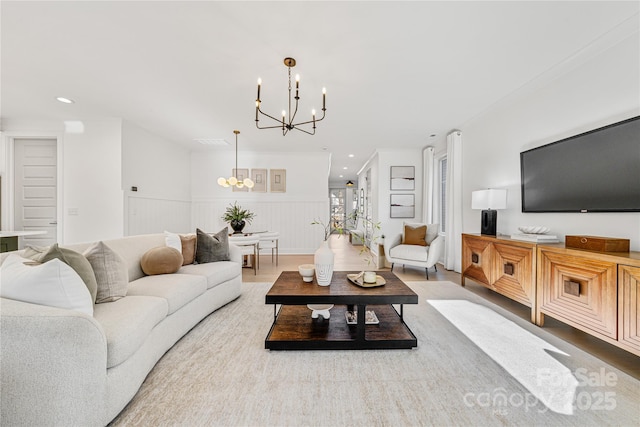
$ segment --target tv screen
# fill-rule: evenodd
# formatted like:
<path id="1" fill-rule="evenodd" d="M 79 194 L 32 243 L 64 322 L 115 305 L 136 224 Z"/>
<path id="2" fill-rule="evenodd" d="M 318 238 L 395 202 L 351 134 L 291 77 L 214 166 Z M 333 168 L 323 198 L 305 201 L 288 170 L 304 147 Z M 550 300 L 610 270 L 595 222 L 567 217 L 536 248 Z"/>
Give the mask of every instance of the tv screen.
<path id="1" fill-rule="evenodd" d="M 640 116 L 639 116 L 520 153 L 522 212 L 640 212 Z"/>

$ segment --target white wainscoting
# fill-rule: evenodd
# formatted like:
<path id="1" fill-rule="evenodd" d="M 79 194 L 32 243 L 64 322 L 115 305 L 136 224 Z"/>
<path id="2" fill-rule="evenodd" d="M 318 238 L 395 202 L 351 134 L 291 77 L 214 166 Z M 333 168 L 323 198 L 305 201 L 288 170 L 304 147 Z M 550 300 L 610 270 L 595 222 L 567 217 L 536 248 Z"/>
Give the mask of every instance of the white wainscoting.
<path id="1" fill-rule="evenodd" d="M 195 231 L 191 226 L 191 201 L 161 199 L 163 198 L 143 197 L 129 194 L 125 196 L 125 209 L 127 213 L 125 227 L 125 235 L 132 235 L 156 233 L 161 233 L 166 230 L 174 232 L 183 233 Z"/>
<path id="2" fill-rule="evenodd" d="M 318 248 L 324 237 L 324 233 L 321 226 L 309 224 L 315 219 L 319 218 L 327 223 L 329 215 L 329 199 L 324 200 L 301 200 L 269 201 L 239 200 L 238 205 L 255 213 L 255 217 L 251 224 L 246 226 L 244 231 L 280 231 L 279 250 L 280 254 L 312 254 Z M 215 200 L 202 200 L 194 201 L 192 205 L 192 216 L 191 229 L 199 228 L 208 232 L 216 232 L 228 226 L 221 218 L 225 210 L 229 205 L 234 203 L 235 199 L 217 199 Z"/>

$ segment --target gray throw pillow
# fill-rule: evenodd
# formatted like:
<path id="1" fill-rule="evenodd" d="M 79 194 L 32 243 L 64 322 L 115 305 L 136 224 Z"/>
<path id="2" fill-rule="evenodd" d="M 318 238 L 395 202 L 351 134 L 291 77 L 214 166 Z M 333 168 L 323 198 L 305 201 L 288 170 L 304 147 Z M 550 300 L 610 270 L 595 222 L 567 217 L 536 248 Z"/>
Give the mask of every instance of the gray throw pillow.
<path id="1" fill-rule="evenodd" d="M 87 287 L 91 296 L 92 303 L 96 303 L 97 292 L 98 286 L 95 274 L 92 266 L 85 256 L 70 249 L 59 247 L 56 243 L 48 247 L 28 247 L 25 251 L 24 256 L 38 262 L 44 263 L 53 259 L 58 259 L 71 267 L 81 278 Z"/>
<path id="2" fill-rule="evenodd" d="M 96 303 L 103 303 L 115 301 L 126 296 L 128 283 L 128 268 L 125 260 L 118 254 L 101 241 L 93 245 L 84 252 L 84 255 L 91 264 L 94 270 L 98 286 L 97 291 Z"/>
<path id="3" fill-rule="evenodd" d="M 220 261 L 226 261 L 230 260 L 228 239 L 228 230 L 226 227 L 212 236 L 199 229 L 196 230 L 196 250 L 195 261 L 199 264 Z"/>

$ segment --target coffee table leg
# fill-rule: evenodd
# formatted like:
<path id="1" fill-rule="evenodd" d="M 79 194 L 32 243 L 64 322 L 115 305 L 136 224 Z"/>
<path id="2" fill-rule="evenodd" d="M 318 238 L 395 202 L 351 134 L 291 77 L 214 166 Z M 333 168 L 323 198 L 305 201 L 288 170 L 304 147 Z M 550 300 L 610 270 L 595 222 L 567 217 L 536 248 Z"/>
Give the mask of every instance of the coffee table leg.
<path id="1" fill-rule="evenodd" d="M 357 334 L 357 340 L 361 342 L 365 342 L 366 316 L 366 305 L 362 304 L 357 304 L 357 326 L 356 330 Z"/>

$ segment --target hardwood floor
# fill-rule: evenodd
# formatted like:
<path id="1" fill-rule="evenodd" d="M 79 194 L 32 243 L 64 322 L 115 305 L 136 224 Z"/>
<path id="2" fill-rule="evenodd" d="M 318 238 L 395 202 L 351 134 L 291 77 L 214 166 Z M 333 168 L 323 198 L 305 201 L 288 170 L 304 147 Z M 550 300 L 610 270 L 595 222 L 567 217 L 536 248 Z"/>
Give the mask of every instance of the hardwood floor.
<path id="1" fill-rule="evenodd" d="M 640 358 L 572 327 L 546 316 L 544 330 L 558 337 L 595 356 L 635 378 L 640 380 Z M 253 269 L 243 268 L 243 282 L 266 282 L 273 283 L 282 271 L 297 270 L 300 264 L 313 263 L 313 255 L 280 255 L 277 267 L 269 254 L 265 251 L 260 257 L 259 269 L 255 275 Z M 332 235 L 330 245 L 335 254 L 335 262 L 334 269 L 341 271 L 348 270 L 361 271 L 366 265 L 364 259 L 360 252 L 362 246 L 353 246 L 345 236 Z M 467 279 L 465 288 L 470 291 L 513 313 L 526 320 L 530 321 L 530 308 L 507 298 Z M 396 266 L 393 271 L 400 279 L 406 282 L 426 281 L 425 270 L 421 268 Z M 437 271 L 429 269 L 429 281 L 450 281 L 460 285 L 460 274 L 446 270 L 440 264 Z M 389 270 L 389 267 L 381 270 Z"/>

